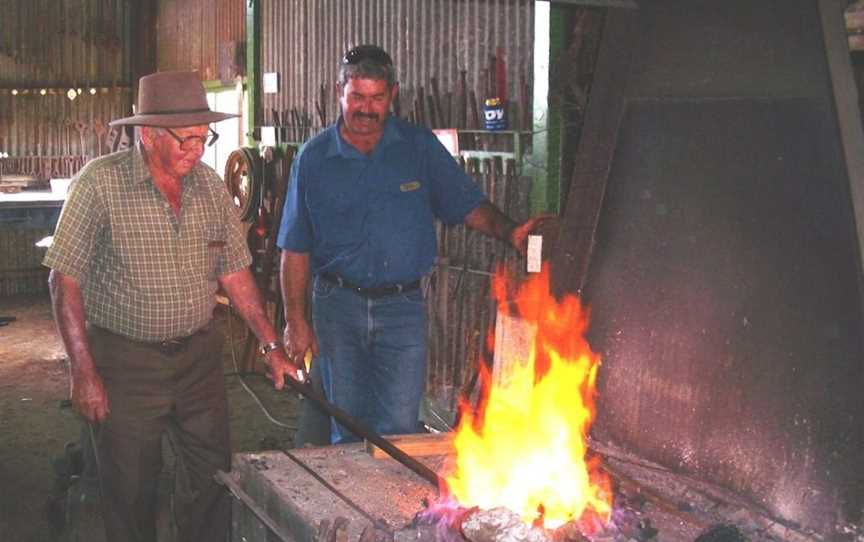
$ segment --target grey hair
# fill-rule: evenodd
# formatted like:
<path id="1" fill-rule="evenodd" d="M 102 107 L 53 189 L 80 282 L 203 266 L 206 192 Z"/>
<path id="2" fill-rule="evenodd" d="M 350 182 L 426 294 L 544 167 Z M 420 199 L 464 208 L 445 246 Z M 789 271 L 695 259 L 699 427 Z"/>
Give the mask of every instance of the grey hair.
<path id="1" fill-rule="evenodd" d="M 387 83 L 388 88 L 392 88 L 397 83 L 395 69 L 392 64 L 382 64 L 371 59 L 367 59 L 354 64 L 348 64 L 340 62 L 340 66 L 338 79 L 338 83 L 343 87 L 347 84 L 350 79 L 359 78 L 365 79 L 382 80 Z"/>

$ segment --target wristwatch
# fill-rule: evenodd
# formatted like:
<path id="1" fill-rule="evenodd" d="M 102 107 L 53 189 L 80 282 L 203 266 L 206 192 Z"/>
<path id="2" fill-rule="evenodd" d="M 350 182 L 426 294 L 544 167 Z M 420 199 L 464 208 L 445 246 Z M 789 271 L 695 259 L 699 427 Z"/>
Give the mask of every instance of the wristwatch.
<path id="1" fill-rule="evenodd" d="M 264 356 L 266 356 L 272 352 L 282 347 L 282 343 L 278 341 L 272 341 L 262 345 L 260 349 L 260 353 Z"/>

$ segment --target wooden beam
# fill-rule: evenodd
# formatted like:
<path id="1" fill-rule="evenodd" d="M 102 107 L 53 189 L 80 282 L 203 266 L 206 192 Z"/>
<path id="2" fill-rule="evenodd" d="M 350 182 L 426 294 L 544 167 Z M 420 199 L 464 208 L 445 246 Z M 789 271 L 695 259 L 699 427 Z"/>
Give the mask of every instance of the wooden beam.
<path id="1" fill-rule="evenodd" d="M 596 232 L 618 136 L 618 131 L 626 106 L 626 90 L 630 69 L 630 62 L 636 38 L 637 10 L 610 9 L 603 32 L 594 80 L 582 129 L 582 136 L 575 160 L 572 180 L 564 209 L 558 251 L 552 261 L 552 281 L 556 296 L 566 292 L 581 293 L 586 279 Z"/>
<path id="2" fill-rule="evenodd" d="M 841 139 L 857 231 L 860 273 L 864 270 L 864 152 L 864 131 L 862 127 L 857 85 L 853 74 L 847 42 L 843 16 L 846 4 L 845 0 L 819 0 L 819 7 L 826 53 Z"/>
<path id="3" fill-rule="evenodd" d="M 436 455 L 448 455 L 454 453 L 453 444 L 453 433 L 428 433 L 397 435 L 383 437 L 408 455 L 414 457 L 420 457 Z M 366 452 L 373 457 L 378 459 L 391 457 L 388 454 L 367 440 L 365 446 Z"/>

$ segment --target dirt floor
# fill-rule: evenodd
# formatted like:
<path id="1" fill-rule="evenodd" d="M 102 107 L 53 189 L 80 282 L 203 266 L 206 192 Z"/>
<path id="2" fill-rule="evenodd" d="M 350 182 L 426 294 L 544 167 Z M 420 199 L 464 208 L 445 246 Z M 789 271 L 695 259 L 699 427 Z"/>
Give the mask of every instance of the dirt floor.
<path id="1" fill-rule="evenodd" d="M 32 542 L 77 540 L 98 541 L 104 539 L 98 528 L 98 517 L 76 522 L 76 528 L 59 530 L 56 516 L 52 527 L 47 510 L 47 504 L 58 496 L 56 466 L 62 464 L 65 443 L 77 441 L 80 429 L 77 417 L 61 403 L 68 398 L 68 363 L 52 319 L 48 295 L 0 297 L 0 316 L 14 316 L 17 320 L 0 328 L 0 488 L 0 541 Z M 299 400 L 295 393 L 274 391 L 269 381 L 259 376 L 243 378 L 275 421 L 289 427 L 283 427 L 268 419 L 263 410 L 243 387 L 234 367 L 231 354 L 230 343 L 226 341 L 225 367 L 231 413 L 232 446 L 235 452 L 258 451 L 291 447 L 299 409 Z M 240 349 L 245 328 L 232 319 L 236 350 Z M 170 493 L 170 457 L 168 459 L 163 494 Z M 224 307 L 216 318 L 227 332 L 228 319 Z M 166 542 L 170 541 L 170 530 L 166 526 L 161 531 Z"/>

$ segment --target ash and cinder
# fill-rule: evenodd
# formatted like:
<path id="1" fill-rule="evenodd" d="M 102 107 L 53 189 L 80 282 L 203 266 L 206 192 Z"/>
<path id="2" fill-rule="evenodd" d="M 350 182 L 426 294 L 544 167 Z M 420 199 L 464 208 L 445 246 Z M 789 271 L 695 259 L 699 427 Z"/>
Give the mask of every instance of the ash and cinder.
<path id="1" fill-rule="evenodd" d="M 504 507 L 499 507 L 486 510 L 462 507 L 452 501 L 430 504 L 416 515 L 408 531 L 413 532 L 403 540 L 397 535 L 399 542 L 411 540 L 418 542 L 618 542 L 645 541 L 653 539 L 658 532 L 640 512 L 617 507 L 610 521 L 605 522 L 599 518 L 584 516 L 578 520 L 570 521 L 556 528 L 545 527 L 542 523 L 542 513 L 538 513 L 538 518 L 531 524 L 525 522 L 518 514 Z"/>
<path id="2" fill-rule="evenodd" d="M 435 503 L 424 502 L 422 510 L 415 515 L 409 526 L 395 533 L 395 542 L 668 542 L 813 542 L 817 539 L 792 531 L 769 528 L 762 522 L 744 520 L 743 509 L 732 506 L 720 499 L 705 499 L 688 490 L 658 500 L 655 487 L 646 492 L 631 483 L 615 486 L 612 513 L 608 521 L 586 514 L 578 520 L 568 522 L 556 528 L 547 528 L 542 525 L 542 514 L 531 524 L 527 523 L 517 514 L 505 508 L 484 509 L 461 507 L 458 502 L 447 499 Z M 719 513 L 722 509 L 731 510 L 737 509 L 739 513 Z M 670 484 L 657 483 L 658 488 Z"/>

